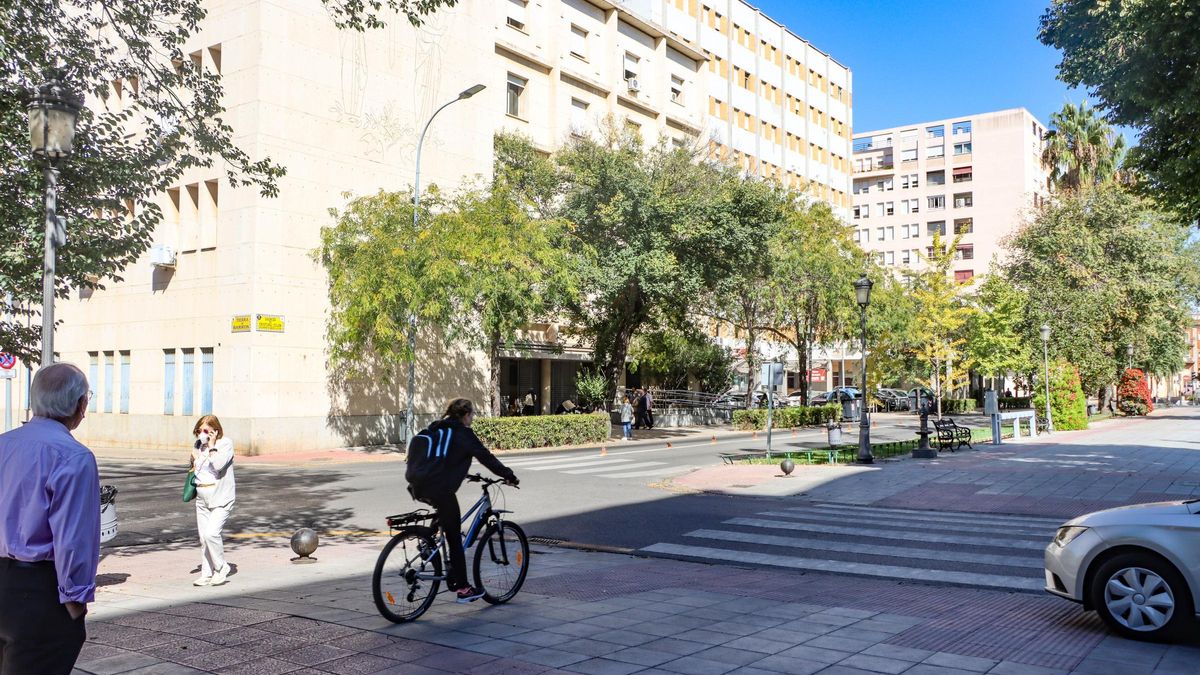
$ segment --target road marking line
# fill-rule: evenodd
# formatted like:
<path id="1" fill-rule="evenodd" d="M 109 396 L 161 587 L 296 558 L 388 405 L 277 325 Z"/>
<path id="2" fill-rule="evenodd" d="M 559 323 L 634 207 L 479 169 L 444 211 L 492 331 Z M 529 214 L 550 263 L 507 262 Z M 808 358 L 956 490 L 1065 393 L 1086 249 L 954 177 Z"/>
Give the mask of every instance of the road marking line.
<path id="1" fill-rule="evenodd" d="M 568 474 L 588 474 L 614 470 L 621 470 L 637 468 L 643 468 L 653 466 L 661 466 L 666 462 L 652 462 L 636 462 L 628 464 L 624 464 L 618 467 L 611 467 L 611 466 L 572 470 L 562 472 Z"/>
<path id="2" fill-rule="evenodd" d="M 1055 529 L 1066 520 L 1061 519 L 1014 515 L 952 511 L 931 511 L 901 508 L 877 507 L 823 502 L 812 506 L 822 508 L 832 508 L 867 513 L 896 514 L 908 514 L 916 516 L 934 515 L 940 518 L 949 518 L 970 519 L 975 521 L 986 520 L 1001 522 L 1011 522 L 1029 525 L 1044 525 Z"/>
<path id="3" fill-rule="evenodd" d="M 932 518 L 928 519 L 872 514 L 869 519 L 873 523 L 886 524 L 895 528 L 926 530 L 935 527 L 941 531 L 982 534 L 996 534 L 1048 541 L 1054 534 L 1054 528 L 1033 528 L 984 522 L 971 524 L 959 521 L 938 521 Z M 829 523 L 831 518 L 837 518 L 838 514 L 831 512 L 813 512 L 790 508 L 785 511 L 759 512 L 765 516 L 817 520 Z M 835 521 L 841 523 L 846 522 L 846 513 Z"/>
<path id="4" fill-rule="evenodd" d="M 898 578 L 930 582 L 945 582 L 1012 590 L 1042 591 L 1044 586 L 1044 579 L 1040 578 L 993 575 L 947 570 L 931 570 L 919 568 L 815 559 L 703 547 L 659 543 L 640 549 L 640 551 L 683 556 L 694 558 L 735 562 L 743 564 L 758 564 L 789 568 L 894 579 Z"/>
<path id="5" fill-rule="evenodd" d="M 936 549 L 925 549 L 897 546 L 883 546 L 800 537 L 787 537 L 755 533 L 714 530 L 696 530 L 683 536 L 733 542 L 759 544 L 784 547 L 832 551 L 857 554 L 929 560 L 939 560 L 1000 566 L 1018 567 L 1042 570 L 1044 566 L 1042 557 L 1031 553 L 1029 557 L 995 555 Z"/>
<path id="6" fill-rule="evenodd" d="M 733 518 L 722 523 L 726 525 L 740 525 L 772 529 L 778 529 L 882 539 L 977 546 L 996 548 L 1036 550 L 1044 550 L 1047 543 L 1008 540 L 1000 541 L 992 538 L 945 535 L 929 532 L 920 532 L 871 529 L 867 527 L 844 527 L 780 521 L 752 518 Z"/>
<path id="7" fill-rule="evenodd" d="M 692 470 L 695 467 L 676 467 L 669 469 L 656 469 L 626 473 L 608 474 L 604 474 L 597 477 L 606 478 L 629 478 L 649 476 L 654 476 L 656 475 L 666 477 L 675 473 L 680 473 Z"/>
<path id="8" fill-rule="evenodd" d="M 632 460 L 616 458 L 608 458 L 598 459 L 594 458 L 588 461 L 552 465 L 548 466 L 541 465 L 537 466 L 523 466 L 518 468 L 523 471 L 535 471 L 552 470 L 599 465 L 606 465 L 608 468 L 615 464 L 625 465 Z M 627 464 L 629 467 L 635 464 Z"/>

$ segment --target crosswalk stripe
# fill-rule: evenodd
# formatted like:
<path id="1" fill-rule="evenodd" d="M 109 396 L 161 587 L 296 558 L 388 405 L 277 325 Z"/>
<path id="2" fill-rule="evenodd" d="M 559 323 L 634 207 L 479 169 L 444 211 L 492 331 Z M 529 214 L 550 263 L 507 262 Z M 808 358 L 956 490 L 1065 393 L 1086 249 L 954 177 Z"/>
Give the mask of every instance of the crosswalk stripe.
<path id="1" fill-rule="evenodd" d="M 724 521 L 725 525 L 742 525 L 770 529 L 779 529 L 880 539 L 889 539 L 909 541 L 1016 549 L 1037 550 L 1044 550 L 1047 542 L 1041 542 L 1010 540 L 1000 540 L 993 538 L 962 536 L 924 532 L 886 530 L 867 527 L 843 527 L 830 525 L 771 520 L 756 518 L 735 518 Z"/>
<path id="2" fill-rule="evenodd" d="M 893 579 L 898 578 L 925 581 L 936 581 L 1014 590 L 1019 590 L 1041 591 L 1045 581 L 1039 577 L 1017 577 L 950 570 L 930 570 L 918 568 L 867 563 L 826 560 L 735 550 L 664 543 L 658 543 L 639 550 L 647 552 L 684 556 L 694 558 L 758 564 L 835 573 L 844 573 Z"/>
<path id="3" fill-rule="evenodd" d="M 788 537 L 755 533 L 702 529 L 688 533 L 684 536 L 722 541 L 841 552 L 845 553 L 926 560 L 933 558 L 944 561 L 1039 569 L 1044 569 L 1041 556 L 1031 554 L 1027 557 L 997 555 L 938 549 L 924 549 L 899 546 L 884 546 L 801 537 Z"/>
<path id="4" fill-rule="evenodd" d="M 936 512 L 924 513 L 919 515 L 902 513 L 845 511 L 829 507 L 790 507 L 786 511 L 806 515 L 803 517 L 815 517 L 844 519 L 851 518 L 868 518 L 874 521 L 889 521 L 927 524 L 935 524 L 949 528 L 958 529 L 965 527 L 978 527 L 989 528 L 985 531 L 1001 531 L 1034 536 L 1047 536 L 1055 531 L 1056 527 L 1050 527 L 1035 523 L 1029 524 L 1014 520 L 972 519 L 944 516 Z"/>
<path id="5" fill-rule="evenodd" d="M 600 458 L 587 461 L 564 464 L 529 466 L 519 467 L 523 470 L 536 471 L 566 469 L 580 467 L 586 467 L 598 465 L 606 465 L 610 466 L 617 464 L 624 466 L 634 466 L 638 463 L 631 463 L 633 460 L 614 458 Z"/>
<path id="6" fill-rule="evenodd" d="M 550 458 L 541 458 L 534 460 L 527 460 L 523 461 L 513 460 L 504 463 L 508 466 L 532 467 L 533 466 L 550 466 L 558 464 L 600 459 L 599 455 L 575 455 L 565 457 L 561 456 Z"/>
<path id="7" fill-rule="evenodd" d="M 652 462 L 638 462 L 626 464 L 616 467 L 609 466 L 595 467 L 584 469 L 579 469 L 562 472 L 568 474 L 584 474 L 597 473 L 605 471 L 620 470 L 639 468 L 643 468 L 651 466 L 661 466 L 666 462 Z M 621 460 L 625 462 L 630 460 Z"/>
<path id="8" fill-rule="evenodd" d="M 1064 519 L 1031 517 L 1016 515 L 1011 516 L 991 513 L 979 513 L 955 511 L 938 511 L 934 512 L 914 509 L 883 507 L 873 507 L 857 505 L 826 503 L 813 504 L 814 507 L 866 513 L 875 513 L 887 515 L 911 515 L 923 518 L 934 517 L 945 519 L 951 519 L 970 520 L 976 522 L 982 521 L 1019 524 L 1031 526 L 1038 526 L 1043 525 L 1054 530 L 1063 523 Z"/>
<path id="9" fill-rule="evenodd" d="M 870 515 L 870 523 L 878 525 L 884 525 L 901 529 L 929 530 L 932 526 L 942 531 L 950 531 L 960 533 L 993 534 L 1028 538 L 1046 542 L 1053 533 L 1052 530 L 986 523 L 971 524 L 955 521 L 946 522 L 899 516 Z M 791 508 L 785 511 L 774 511 L 762 512 L 757 515 L 773 517 L 794 518 L 829 522 L 834 513 L 810 511 Z M 846 516 L 842 514 L 843 518 L 837 519 L 836 523 L 846 523 Z"/>
<path id="10" fill-rule="evenodd" d="M 690 471 L 693 467 L 682 467 L 676 466 L 668 469 L 654 469 L 627 473 L 603 474 L 598 477 L 607 478 L 630 478 L 650 476 L 661 476 L 665 477 L 672 474 L 686 471 Z"/>

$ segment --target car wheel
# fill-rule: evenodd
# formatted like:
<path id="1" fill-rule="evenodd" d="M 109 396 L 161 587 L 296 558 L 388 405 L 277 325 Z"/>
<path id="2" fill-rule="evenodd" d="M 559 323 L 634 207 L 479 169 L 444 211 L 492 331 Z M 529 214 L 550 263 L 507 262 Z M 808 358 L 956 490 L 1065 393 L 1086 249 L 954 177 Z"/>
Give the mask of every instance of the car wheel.
<path id="1" fill-rule="evenodd" d="M 1090 591 L 1092 603 L 1105 623 L 1117 633 L 1133 639 L 1154 640 L 1165 638 L 1177 632 L 1192 616 L 1193 601 L 1186 584 L 1173 565 L 1158 556 L 1148 553 L 1127 553 L 1115 557 L 1103 563 L 1094 575 Z"/>

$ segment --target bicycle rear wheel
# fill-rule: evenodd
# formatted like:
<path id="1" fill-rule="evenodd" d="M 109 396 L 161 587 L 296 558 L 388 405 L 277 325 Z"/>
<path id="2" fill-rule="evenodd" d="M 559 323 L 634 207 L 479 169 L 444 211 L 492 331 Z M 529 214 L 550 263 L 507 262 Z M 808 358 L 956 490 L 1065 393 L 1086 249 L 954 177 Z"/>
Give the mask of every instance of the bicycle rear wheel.
<path id="1" fill-rule="evenodd" d="M 518 525 L 505 521 L 499 528 L 492 526 L 483 535 L 475 551 L 473 571 L 476 586 L 485 591 L 484 600 L 491 604 L 500 604 L 508 601 L 519 591 L 527 575 L 529 560 L 529 549 L 526 535 Z"/>
<path id="2" fill-rule="evenodd" d="M 442 562 L 433 537 L 434 529 L 415 527 L 402 530 L 386 544 L 377 561 L 372 579 L 372 589 L 374 601 L 381 615 L 392 622 L 399 623 L 411 621 L 422 615 L 432 604 L 438 591 L 442 574 Z"/>

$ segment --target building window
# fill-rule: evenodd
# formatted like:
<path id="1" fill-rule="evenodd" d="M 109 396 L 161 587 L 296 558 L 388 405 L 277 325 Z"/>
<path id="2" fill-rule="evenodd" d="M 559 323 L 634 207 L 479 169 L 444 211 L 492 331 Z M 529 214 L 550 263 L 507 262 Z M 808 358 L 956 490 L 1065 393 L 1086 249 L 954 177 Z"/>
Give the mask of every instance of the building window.
<path id="1" fill-rule="evenodd" d="M 956 247 L 955 258 L 957 260 L 971 260 L 974 258 L 973 251 L 973 245 L 969 244 L 964 244 Z"/>
<path id="2" fill-rule="evenodd" d="M 175 393 L 175 376 L 176 354 L 174 349 L 164 350 L 164 387 L 163 391 L 164 401 L 164 415 L 175 415 L 174 395 Z"/>
<path id="3" fill-rule="evenodd" d="M 945 129 L 944 125 L 938 125 L 934 126 L 926 127 L 926 138 L 932 139 L 937 138 L 943 138 Z"/>
<path id="4" fill-rule="evenodd" d="M 856 229 L 853 233 L 852 237 L 854 242 L 860 242 L 861 238 L 861 231 Z"/>
<path id="5" fill-rule="evenodd" d="M 579 99 L 571 98 L 571 127 L 572 133 L 581 134 L 587 127 L 587 112 L 589 107 L 588 103 Z"/>
<path id="6" fill-rule="evenodd" d="M 892 251 L 887 251 L 886 254 L 886 260 L 885 265 L 895 265 L 895 253 Z"/>
<path id="7" fill-rule="evenodd" d="M 973 204 L 973 193 L 968 192 L 966 193 L 956 193 L 954 196 L 954 208 L 962 208 L 971 207 Z"/>
<path id="8" fill-rule="evenodd" d="M 902 149 L 900 155 L 900 159 L 902 162 L 913 161 L 917 160 L 917 148 L 912 148 L 908 149 Z"/>
<path id="9" fill-rule="evenodd" d="M 513 74 L 509 73 L 507 83 L 506 113 L 511 116 L 521 118 L 521 100 L 527 84 L 528 80 Z"/>
<path id="10" fill-rule="evenodd" d="M 973 278 L 973 270 L 956 270 L 954 274 L 955 274 L 955 281 L 959 283 L 963 283 L 968 282 Z"/>
<path id="11" fill-rule="evenodd" d="M 886 226 L 886 240 L 890 241 L 895 240 L 895 230 L 894 226 Z"/>
<path id="12" fill-rule="evenodd" d="M 973 231 L 973 219 L 969 218 L 957 219 L 954 222 L 954 232 L 956 235 L 971 234 Z"/>
<path id="13" fill-rule="evenodd" d="M 181 349 L 182 363 L 182 415 L 193 415 L 194 399 L 194 389 L 195 353 L 194 349 Z"/>
<path id="14" fill-rule="evenodd" d="M 930 186 L 939 186 L 945 184 L 945 171 L 931 171 L 927 172 L 926 183 Z"/>
<path id="15" fill-rule="evenodd" d="M 894 215 L 895 211 L 894 202 L 889 202 L 885 203 L 884 210 L 884 215 L 889 216 Z"/>
<path id="16" fill-rule="evenodd" d="M 588 32 L 576 25 L 572 25 L 570 37 L 570 53 L 574 56 L 583 60 L 587 61 L 587 42 Z"/>
<path id="17" fill-rule="evenodd" d="M 861 206 L 853 206 L 853 219 L 861 219 Z"/>
<path id="18" fill-rule="evenodd" d="M 879 241 L 885 241 L 885 227 L 876 227 L 876 239 Z"/>
<path id="19" fill-rule="evenodd" d="M 629 82 L 637 79 L 640 68 L 640 58 L 629 52 L 625 52 L 624 56 L 623 79 Z"/>
<path id="20" fill-rule="evenodd" d="M 130 383 L 131 363 L 131 353 L 128 351 L 119 351 L 120 383 L 119 413 L 124 414 L 129 414 Z"/>
<path id="21" fill-rule="evenodd" d="M 971 166 L 965 167 L 958 167 L 953 170 L 953 182 L 956 183 L 970 182 L 973 178 L 973 170 Z"/>
<path id="22" fill-rule="evenodd" d="M 927 231 L 930 236 L 938 235 L 941 236 L 945 236 L 946 232 L 946 221 L 932 221 L 927 223 Z"/>
<path id="23" fill-rule="evenodd" d="M 972 142 L 964 142 L 962 143 L 956 143 L 954 146 L 954 155 L 964 155 L 972 153 Z"/>
<path id="24" fill-rule="evenodd" d="M 940 210 L 945 208 L 945 195 L 935 195 L 927 197 L 928 209 L 931 210 Z"/>
<path id="25" fill-rule="evenodd" d="M 862 241 L 865 243 L 869 243 L 871 239 L 870 238 L 870 228 L 865 228 L 859 231 L 862 233 Z"/>
<path id="26" fill-rule="evenodd" d="M 881 181 L 883 191 L 890 191 L 894 189 L 893 177 L 889 177 Z"/>
<path id="27" fill-rule="evenodd" d="M 211 414 L 213 409 L 214 358 L 214 353 L 212 348 L 201 349 L 201 408 L 200 413 L 203 415 Z"/>
<path id="28" fill-rule="evenodd" d="M 861 213 L 863 219 L 869 218 L 870 209 L 869 211 L 869 205 L 865 204 L 861 208 Z"/>
<path id="29" fill-rule="evenodd" d="M 926 158 L 940 158 L 944 157 L 944 145 L 938 145 L 934 146 L 928 146 L 926 149 Z"/>
<path id="30" fill-rule="evenodd" d="M 95 392 L 98 382 L 99 374 L 99 352 L 89 352 L 89 373 L 88 375 L 89 385 L 92 391 L 89 401 L 88 408 L 88 412 L 96 412 L 98 405 L 98 399 Z"/>
<path id="31" fill-rule="evenodd" d="M 957 122 L 952 125 L 952 134 L 955 135 L 970 134 L 972 130 L 972 125 L 970 121 L 964 121 L 962 122 Z"/>
<path id="32" fill-rule="evenodd" d="M 909 250 L 901 250 L 901 264 L 906 265 L 911 265 L 911 256 Z"/>
<path id="33" fill-rule="evenodd" d="M 115 364 L 115 355 L 112 351 L 103 353 L 104 357 L 103 405 L 101 410 L 105 413 L 113 413 L 113 388 Z"/>
<path id="34" fill-rule="evenodd" d="M 911 213 L 919 213 L 920 207 L 918 198 L 910 199 L 910 209 Z"/>
<path id="35" fill-rule="evenodd" d="M 525 32 L 526 23 L 526 18 L 527 0 L 509 0 L 507 20 L 507 25 L 521 32 Z"/>
<path id="36" fill-rule="evenodd" d="M 674 75 L 671 76 L 670 99 L 673 103 L 684 104 L 684 81 L 681 77 Z"/>

